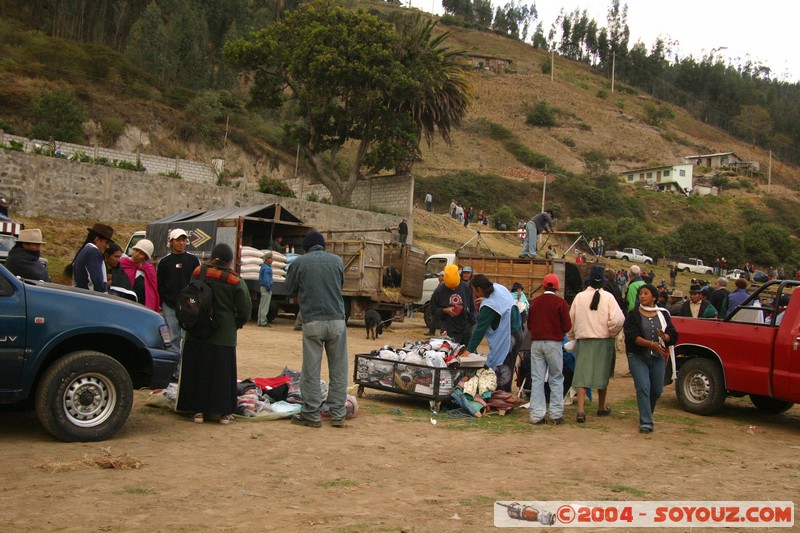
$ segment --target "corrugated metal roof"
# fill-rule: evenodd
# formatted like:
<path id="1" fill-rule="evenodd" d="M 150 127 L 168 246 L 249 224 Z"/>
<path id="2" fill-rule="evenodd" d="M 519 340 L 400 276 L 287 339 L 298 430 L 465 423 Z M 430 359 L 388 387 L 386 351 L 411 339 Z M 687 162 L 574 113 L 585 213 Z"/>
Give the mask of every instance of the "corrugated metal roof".
<path id="1" fill-rule="evenodd" d="M 241 217 L 251 217 L 271 220 L 275 219 L 277 209 L 280 205 L 280 212 L 279 217 L 276 221 L 297 223 L 302 224 L 302 220 L 294 215 L 284 207 L 279 204 L 274 203 L 260 205 L 216 210 L 200 211 L 186 211 L 167 216 L 152 223 L 183 222 L 189 221 L 193 222 L 210 221 L 229 219 L 233 219 Z"/>
<path id="2" fill-rule="evenodd" d="M 706 158 L 704 157 L 714 157 L 726 155 L 737 155 L 733 152 L 719 152 L 721 153 L 705 154 L 699 155 L 685 156 L 685 159 Z"/>

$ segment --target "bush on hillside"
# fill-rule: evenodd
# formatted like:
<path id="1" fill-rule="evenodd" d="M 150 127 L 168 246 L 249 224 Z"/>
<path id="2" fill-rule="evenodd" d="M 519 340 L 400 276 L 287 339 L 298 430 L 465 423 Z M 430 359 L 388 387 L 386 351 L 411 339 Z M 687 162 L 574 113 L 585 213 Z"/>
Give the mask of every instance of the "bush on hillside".
<path id="1" fill-rule="evenodd" d="M 422 206 L 425 194 L 431 193 L 437 206 L 448 206 L 451 199 L 456 199 L 466 207 L 472 206 L 476 212 L 483 209 L 494 216 L 505 204 L 512 207 L 515 219 L 528 219 L 537 208 L 536 204 L 541 201 L 541 189 L 538 184 L 533 185 L 522 181 L 508 179 L 492 174 L 484 174 L 467 170 L 463 170 L 456 173 L 436 176 L 415 177 L 415 189 L 418 203 Z"/>
<path id="2" fill-rule="evenodd" d="M 259 180 L 259 191 L 266 194 L 272 194 L 278 196 L 293 198 L 296 197 L 294 192 L 284 181 L 266 176 L 261 176 Z M 319 201 L 318 199 L 313 201 Z"/>
<path id="3" fill-rule="evenodd" d="M 31 138 L 46 140 L 51 139 L 62 142 L 82 143 L 84 139 L 82 124 L 87 116 L 85 108 L 77 99 L 74 92 L 68 89 L 59 89 L 55 91 L 43 91 L 30 103 L 29 110 L 32 124 L 29 134 Z"/>
<path id="4" fill-rule="evenodd" d="M 549 105 L 546 100 L 538 100 L 526 114 L 526 122 L 529 126 L 540 127 L 553 127 L 557 125 L 555 108 Z"/>

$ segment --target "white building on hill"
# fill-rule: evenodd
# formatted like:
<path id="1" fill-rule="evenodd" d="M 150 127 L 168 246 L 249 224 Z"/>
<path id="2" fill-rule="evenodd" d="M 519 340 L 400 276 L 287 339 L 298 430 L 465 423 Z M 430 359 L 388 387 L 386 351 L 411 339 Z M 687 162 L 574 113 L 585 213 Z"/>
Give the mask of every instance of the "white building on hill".
<path id="1" fill-rule="evenodd" d="M 634 183 L 643 182 L 650 186 L 655 188 L 660 191 L 667 191 L 671 190 L 682 194 L 687 195 L 692 191 L 693 185 L 693 166 L 690 164 L 679 164 L 677 165 L 667 165 L 630 170 L 620 174 L 620 177 L 627 183 Z"/>

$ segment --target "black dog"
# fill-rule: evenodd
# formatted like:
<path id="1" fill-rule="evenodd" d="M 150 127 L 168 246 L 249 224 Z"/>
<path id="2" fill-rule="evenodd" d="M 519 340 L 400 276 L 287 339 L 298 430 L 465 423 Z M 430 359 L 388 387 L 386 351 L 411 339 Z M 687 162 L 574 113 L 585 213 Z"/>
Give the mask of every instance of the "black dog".
<path id="1" fill-rule="evenodd" d="M 375 340 L 383 331 L 382 319 L 379 313 L 374 309 L 370 309 L 365 312 L 365 323 L 367 334 L 367 339 Z"/>

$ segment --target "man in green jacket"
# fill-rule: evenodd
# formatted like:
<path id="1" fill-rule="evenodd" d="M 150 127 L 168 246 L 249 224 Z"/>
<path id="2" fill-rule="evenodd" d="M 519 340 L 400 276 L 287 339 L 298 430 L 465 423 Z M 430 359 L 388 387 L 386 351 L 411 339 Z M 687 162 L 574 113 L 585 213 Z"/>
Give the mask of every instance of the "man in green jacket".
<path id="1" fill-rule="evenodd" d="M 629 269 L 629 282 L 626 294 L 627 310 L 629 313 L 635 306 L 639 287 L 645 284 L 645 282 L 641 276 L 641 268 L 637 265 L 632 265 Z"/>

